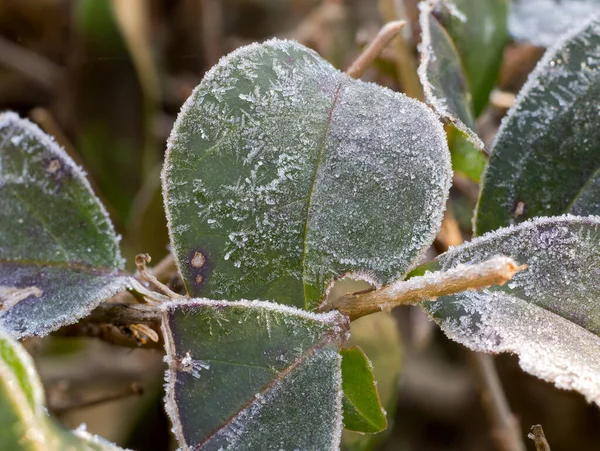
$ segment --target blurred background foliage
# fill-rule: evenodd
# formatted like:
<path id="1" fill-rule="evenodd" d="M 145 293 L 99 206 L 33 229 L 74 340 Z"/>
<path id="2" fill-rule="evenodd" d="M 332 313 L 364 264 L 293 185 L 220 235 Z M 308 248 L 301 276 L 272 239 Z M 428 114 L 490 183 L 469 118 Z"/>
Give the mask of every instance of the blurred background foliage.
<path id="1" fill-rule="evenodd" d="M 418 98 L 423 95 L 416 74 L 419 33 L 417 1 L 409 0 L 0 0 L 0 110 L 13 110 L 30 119 L 55 138 L 86 171 L 93 186 L 108 209 L 123 240 L 123 248 L 131 269 L 135 253 L 149 252 L 157 262 L 168 253 L 168 239 L 161 198 L 159 174 L 167 137 L 180 107 L 207 70 L 225 54 L 242 45 L 275 36 L 297 40 L 314 49 L 334 65 L 344 71 L 385 22 L 401 18 L 409 20 L 402 37 L 391 44 L 362 78 Z M 353 324 L 351 345 L 360 345 L 371 358 L 390 425 L 386 432 L 372 437 L 346 433 L 342 442 L 345 450 L 373 449 L 418 451 L 495 449 L 494 430 L 485 412 L 467 349 L 448 341 L 418 308 L 412 307 L 366 317 Z M 38 364 L 52 410 L 68 428 L 86 423 L 89 431 L 135 450 L 176 449 L 162 405 L 163 356 L 159 350 L 119 348 L 99 341 L 56 337 L 28 340 L 25 344 Z M 512 356 L 499 356 L 496 362 L 510 404 L 525 434 L 532 424 L 542 424 L 553 450 L 600 449 L 600 412 L 575 393 L 563 392 L 521 371 Z M 478 196 L 478 181 L 486 159 L 454 130 L 448 129 L 456 175 L 442 232 L 427 255 L 431 257 L 470 236 L 472 211 Z M 505 112 L 545 49 L 525 44 L 507 43 L 492 101 L 479 117 L 477 130 L 487 145 L 491 141 Z"/>

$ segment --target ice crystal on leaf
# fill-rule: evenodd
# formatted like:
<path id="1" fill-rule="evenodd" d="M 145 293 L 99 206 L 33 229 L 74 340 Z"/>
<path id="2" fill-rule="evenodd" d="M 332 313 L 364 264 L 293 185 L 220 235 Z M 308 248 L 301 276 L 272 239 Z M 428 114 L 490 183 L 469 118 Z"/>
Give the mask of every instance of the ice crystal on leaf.
<path id="1" fill-rule="evenodd" d="M 516 102 L 503 120 L 492 149 L 492 154 L 482 181 L 482 190 L 475 220 L 476 233 L 480 234 L 537 216 L 551 216 L 566 213 L 585 215 L 600 213 L 600 185 L 597 180 L 600 167 L 600 117 L 598 113 L 598 104 L 600 100 L 600 19 L 595 18 L 570 32 L 545 53 L 518 96 Z"/>
<path id="2" fill-rule="evenodd" d="M 384 283 L 403 274 L 414 264 L 424 247 L 430 244 L 439 227 L 451 177 L 449 157 L 443 129 L 433 113 L 417 101 L 375 85 L 351 79 L 310 50 L 294 42 L 274 40 L 241 48 L 221 60 L 206 76 L 183 107 L 171 135 L 163 173 L 163 188 L 172 244 L 189 293 L 219 299 L 258 298 L 313 309 L 324 296 L 329 281 L 349 271 L 365 271 Z M 206 257 L 202 268 L 191 264 L 197 251 Z"/>
<path id="3" fill-rule="evenodd" d="M 0 324 L 17 336 L 44 335 L 63 325 L 72 323 L 84 316 L 103 300 L 126 288 L 131 281 L 128 277 L 117 275 L 123 264 L 118 245 L 118 240 L 105 209 L 93 193 L 82 171 L 62 149 L 36 126 L 12 113 L 0 114 L 0 288 Z"/>
<path id="4" fill-rule="evenodd" d="M 313 449 L 338 450 L 342 426 L 341 358 L 338 352 L 348 333 L 347 319 L 338 313 L 316 314 L 269 302 L 249 301 L 230 302 L 197 299 L 189 301 L 168 303 L 164 307 L 163 329 L 168 361 L 166 406 L 180 444 L 184 450 L 219 449 Z M 196 374 L 192 368 L 194 364 L 202 369 Z"/>
<path id="5" fill-rule="evenodd" d="M 425 308 L 441 326 L 447 335 L 474 350 L 493 353 L 508 352 L 517 354 L 524 370 L 553 383 L 560 388 L 577 390 L 589 400 L 600 405 L 600 280 L 600 217 L 579 217 L 567 215 L 562 217 L 540 218 L 490 233 L 451 250 L 438 258 L 443 271 L 461 264 L 478 263 L 498 254 L 510 256 L 519 263 L 528 265 L 528 269 L 520 272 L 505 286 L 447 296 L 425 304 Z"/>

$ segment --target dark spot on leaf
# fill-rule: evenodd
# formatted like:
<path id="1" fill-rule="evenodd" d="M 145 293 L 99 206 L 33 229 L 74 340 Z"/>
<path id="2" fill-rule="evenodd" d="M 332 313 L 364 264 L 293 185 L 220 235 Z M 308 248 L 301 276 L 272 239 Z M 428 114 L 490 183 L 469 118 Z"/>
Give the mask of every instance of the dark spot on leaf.
<path id="1" fill-rule="evenodd" d="M 190 294 L 194 295 L 194 296 L 198 294 L 205 283 L 209 273 L 210 267 L 211 266 L 206 252 L 201 249 L 193 249 L 188 255 L 188 265 L 191 275 L 192 284 L 189 288 Z"/>
<path id="2" fill-rule="evenodd" d="M 516 199 L 513 203 L 513 205 L 511 209 L 511 214 L 514 218 L 518 218 L 523 216 L 527 213 L 527 209 L 526 205 L 523 201 Z"/>
<path id="3" fill-rule="evenodd" d="M 65 182 L 72 177 L 72 169 L 67 165 L 60 159 L 54 156 L 53 157 L 44 159 L 42 163 L 45 172 L 55 183 L 55 191 L 57 192 L 61 189 Z"/>

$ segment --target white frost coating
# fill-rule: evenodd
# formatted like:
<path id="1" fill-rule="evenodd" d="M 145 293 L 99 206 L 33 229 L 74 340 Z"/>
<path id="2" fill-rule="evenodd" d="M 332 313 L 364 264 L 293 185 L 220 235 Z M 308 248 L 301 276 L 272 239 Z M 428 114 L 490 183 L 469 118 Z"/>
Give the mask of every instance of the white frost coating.
<path id="1" fill-rule="evenodd" d="M 22 128 L 24 134 L 12 136 L 11 140 L 12 144 L 19 145 L 26 136 L 31 136 L 41 144 L 45 150 L 55 155 L 68 166 L 77 180 L 89 194 L 90 202 L 93 202 L 98 210 L 99 215 L 95 217 L 93 223 L 104 236 L 112 241 L 113 247 L 111 251 L 114 255 L 114 264 L 116 269 L 123 269 L 125 262 L 120 252 L 119 241 L 113 225 L 107 211 L 102 203 L 94 193 L 84 171 L 78 166 L 61 146 L 57 144 L 53 138 L 42 131 L 38 126 L 27 119 L 21 118 L 15 113 L 11 112 L 0 113 L 0 130 L 6 127 Z M 0 189 L 6 183 L 40 183 L 36 180 L 31 180 L 27 173 L 23 173 L 21 179 L 4 180 L 1 175 L 2 167 L 0 163 Z M 32 155 L 36 154 L 36 148 L 24 149 L 24 151 Z M 39 206 L 41 209 L 45 206 Z"/>
<path id="2" fill-rule="evenodd" d="M 429 76 L 429 66 L 437 59 L 432 42 L 430 20 L 436 5 L 443 5 L 452 14 L 459 18 L 462 16 L 466 21 L 466 17 L 458 10 L 454 4 L 448 1 L 436 0 L 427 0 L 419 3 L 419 18 L 422 39 L 419 45 L 420 61 L 418 69 L 418 75 L 423 88 L 426 101 L 440 117 L 453 123 L 465 136 L 474 146 L 481 150 L 485 150 L 485 145 L 474 130 L 465 124 L 449 106 L 446 99 L 438 96 Z"/>
<path id="3" fill-rule="evenodd" d="M 247 294 L 240 290 L 262 280 L 266 289 L 284 280 L 298 283 L 297 296 L 302 296 L 302 283 L 317 293 L 305 302 L 315 304 L 330 280 L 348 271 L 362 271 L 386 283 L 413 267 L 423 249 L 431 243 L 440 225 L 451 179 L 451 166 L 443 129 L 436 116 L 421 103 L 378 86 L 350 79 L 312 52 L 294 42 L 273 40 L 242 48 L 223 58 L 207 75 L 182 108 L 171 134 L 162 175 L 163 189 L 171 239 L 179 268 L 185 277 L 188 290 L 193 283 L 187 252 L 203 245 L 203 235 L 221 236 L 206 284 L 198 292 L 216 298 L 260 297 L 259 288 Z M 224 179 L 214 180 L 197 161 L 206 159 L 208 168 L 219 166 L 217 155 L 239 168 L 238 173 L 223 170 Z M 191 218 L 198 217 L 194 227 L 181 226 Z M 372 240 L 365 245 L 358 236 Z M 291 303 L 301 305 L 296 297 Z"/>
<path id="4" fill-rule="evenodd" d="M 511 0 L 509 9 L 508 26 L 509 32 L 515 39 L 546 47 L 553 45 L 560 36 L 574 27 L 588 20 L 589 17 L 600 13 L 600 3 L 596 0 Z"/>
<path id="5" fill-rule="evenodd" d="M 477 351 L 492 353 L 508 352 L 517 354 L 523 370 L 555 384 L 558 388 L 575 390 L 583 394 L 587 400 L 600 405 L 600 290 L 598 284 L 600 277 L 600 261 L 597 256 L 600 243 L 600 217 L 580 217 L 565 215 L 560 217 L 540 218 L 493 232 L 450 250 L 439 259 L 444 270 L 465 262 L 479 262 L 494 253 L 504 253 L 529 266 L 527 270 L 520 272 L 503 288 L 493 288 L 445 297 L 424 306 L 449 337 Z"/>
<path id="6" fill-rule="evenodd" d="M 557 162 L 565 153 L 574 158 L 583 158 L 588 147 L 586 133 L 592 134 L 595 117 L 581 117 L 585 111 L 589 116 L 595 107 L 595 97 L 589 91 L 600 83 L 600 49 L 589 39 L 600 35 L 600 22 L 597 16 L 587 20 L 564 35 L 547 51 L 530 74 L 512 106 L 502 120 L 492 146 L 492 155 L 482 175 L 482 189 L 474 216 L 474 222 L 486 222 L 479 216 L 491 216 L 487 209 L 512 211 L 520 193 L 529 198 L 527 202 L 533 202 L 538 215 L 548 215 L 570 211 L 563 198 L 573 193 L 565 194 L 561 191 L 566 183 L 557 172 L 565 174 L 564 180 L 581 177 L 576 167 L 556 172 Z M 548 139 L 557 133 L 559 127 L 560 140 Z M 514 222 L 514 216 L 506 218 L 507 222 Z M 493 197 L 486 192 L 494 188 Z M 576 155 L 579 148 L 582 156 Z M 536 180 L 545 181 L 540 185 Z M 531 204 L 524 208 L 532 208 Z"/>
<path id="7" fill-rule="evenodd" d="M 176 372 L 181 370 L 182 361 L 178 361 L 174 340 L 168 321 L 170 313 L 192 307 L 205 306 L 221 309 L 240 307 L 248 310 L 248 319 L 256 313 L 259 324 L 270 312 L 318 322 L 329 328 L 330 332 L 321 338 L 325 338 L 324 346 L 308 350 L 297 350 L 304 356 L 293 362 L 286 362 L 287 367 L 280 372 L 280 376 L 265 391 L 256 394 L 252 401 L 232 419 L 228 421 L 228 425 L 209 438 L 209 442 L 228 449 L 247 449 L 242 445 L 249 446 L 247 440 L 241 437 L 247 432 L 255 432 L 261 422 L 274 422 L 284 429 L 293 428 L 293 425 L 279 422 L 285 412 L 285 403 L 277 405 L 278 398 L 295 393 L 298 398 L 294 405 L 301 404 L 305 398 L 302 388 L 312 385 L 305 383 L 320 372 L 334 375 L 330 387 L 313 386 L 312 390 L 323 391 L 322 395 L 312 394 L 322 405 L 323 412 L 327 411 L 327 397 L 333 395 L 334 419 L 329 411 L 323 423 L 334 425 L 330 434 L 332 451 L 338 449 L 343 428 L 341 377 L 341 357 L 337 351 L 338 347 L 349 335 L 349 326 L 346 318 L 336 311 L 319 314 L 296 308 L 271 302 L 242 300 L 233 302 L 202 299 L 193 299 L 184 301 L 173 301 L 162 304 L 163 314 L 162 326 L 166 352 L 165 361 L 170 365 L 165 374 L 165 408 L 170 418 L 181 449 L 185 451 L 193 449 L 193 445 L 186 442 L 175 398 L 177 379 Z M 188 351 L 183 360 L 194 361 Z M 261 440 L 260 433 L 252 436 L 252 440 Z M 307 438 L 311 436 L 304 431 L 302 435 Z M 268 435 L 273 431 L 262 431 Z M 274 445 L 277 450 L 284 448 Z"/>
<path id="8" fill-rule="evenodd" d="M 132 451 L 130 450 L 119 447 L 105 439 L 97 435 L 89 433 L 87 430 L 86 426 L 83 422 L 79 427 L 71 431 L 74 435 L 88 443 L 94 447 L 97 446 L 103 451 Z"/>

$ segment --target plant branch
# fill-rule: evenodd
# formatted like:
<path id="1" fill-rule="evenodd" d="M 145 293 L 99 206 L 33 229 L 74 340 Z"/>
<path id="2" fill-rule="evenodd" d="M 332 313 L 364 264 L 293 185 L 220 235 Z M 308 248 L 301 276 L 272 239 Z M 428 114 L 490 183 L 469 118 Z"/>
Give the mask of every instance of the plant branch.
<path id="1" fill-rule="evenodd" d="M 90 399 L 71 398 L 69 399 L 54 399 L 50 396 L 48 409 L 57 416 L 71 410 L 86 408 L 95 406 L 129 397 L 133 395 L 139 396 L 143 395 L 144 391 L 142 386 L 136 383 L 132 383 L 126 387 L 113 393 L 100 395 Z"/>
<path id="2" fill-rule="evenodd" d="M 536 451 L 551 451 L 549 444 L 546 439 L 543 429 L 541 425 L 534 425 L 531 427 L 531 431 L 528 435 L 528 438 L 534 441 L 536 447 Z"/>
<path id="3" fill-rule="evenodd" d="M 352 321 L 381 310 L 388 310 L 401 305 L 412 305 L 428 300 L 434 300 L 439 297 L 469 290 L 479 289 L 495 285 L 502 285 L 511 279 L 515 273 L 527 268 L 526 264 L 519 266 L 513 259 L 503 256 L 496 256 L 484 262 L 472 265 L 460 265 L 447 271 L 442 271 L 414 277 L 406 281 L 398 281 L 374 291 L 361 292 L 343 296 L 330 302 L 326 301 L 318 310 L 327 311 L 335 309 L 349 316 Z"/>
<path id="4" fill-rule="evenodd" d="M 158 280 L 158 279 L 154 272 L 147 269 L 146 264 L 150 262 L 151 258 L 149 254 L 138 254 L 135 259 L 135 261 L 139 276 L 140 279 L 152 285 L 162 294 L 172 299 L 180 299 L 184 297 L 174 292 L 168 287 Z"/>
<path id="5" fill-rule="evenodd" d="M 398 33 L 406 23 L 405 21 L 393 21 L 384 25 L 374 39 L 363 51 L 350 67 L 347 69 L 346 74 L 353 78 L 357 79 L 361 77 L 367 69 L 375 60 Z"/>
<path id="6" fill-rule="evenodd" d="M 526 451 L 526 447 L 521 436 L 521 431 L 518 423 L 511 411 L 500 382 L 498 374 L 496 370 L 492 356 L 487 354 L 471 352 L 470 355 L 472 367 L 479 382 L 481 393 L 482 403 L 488 414 L 493 425 L 492 433 L 497 443 L 499 451 Z"/>
<path id="7" fill-rule="evenodd" d="M 8 67 L 21 73 L 45 88 L 50 89 L 55 88 L 57 84 L 62 77 L 62 68 L 53 62 L 0 36 L 0 63 Z"/>

